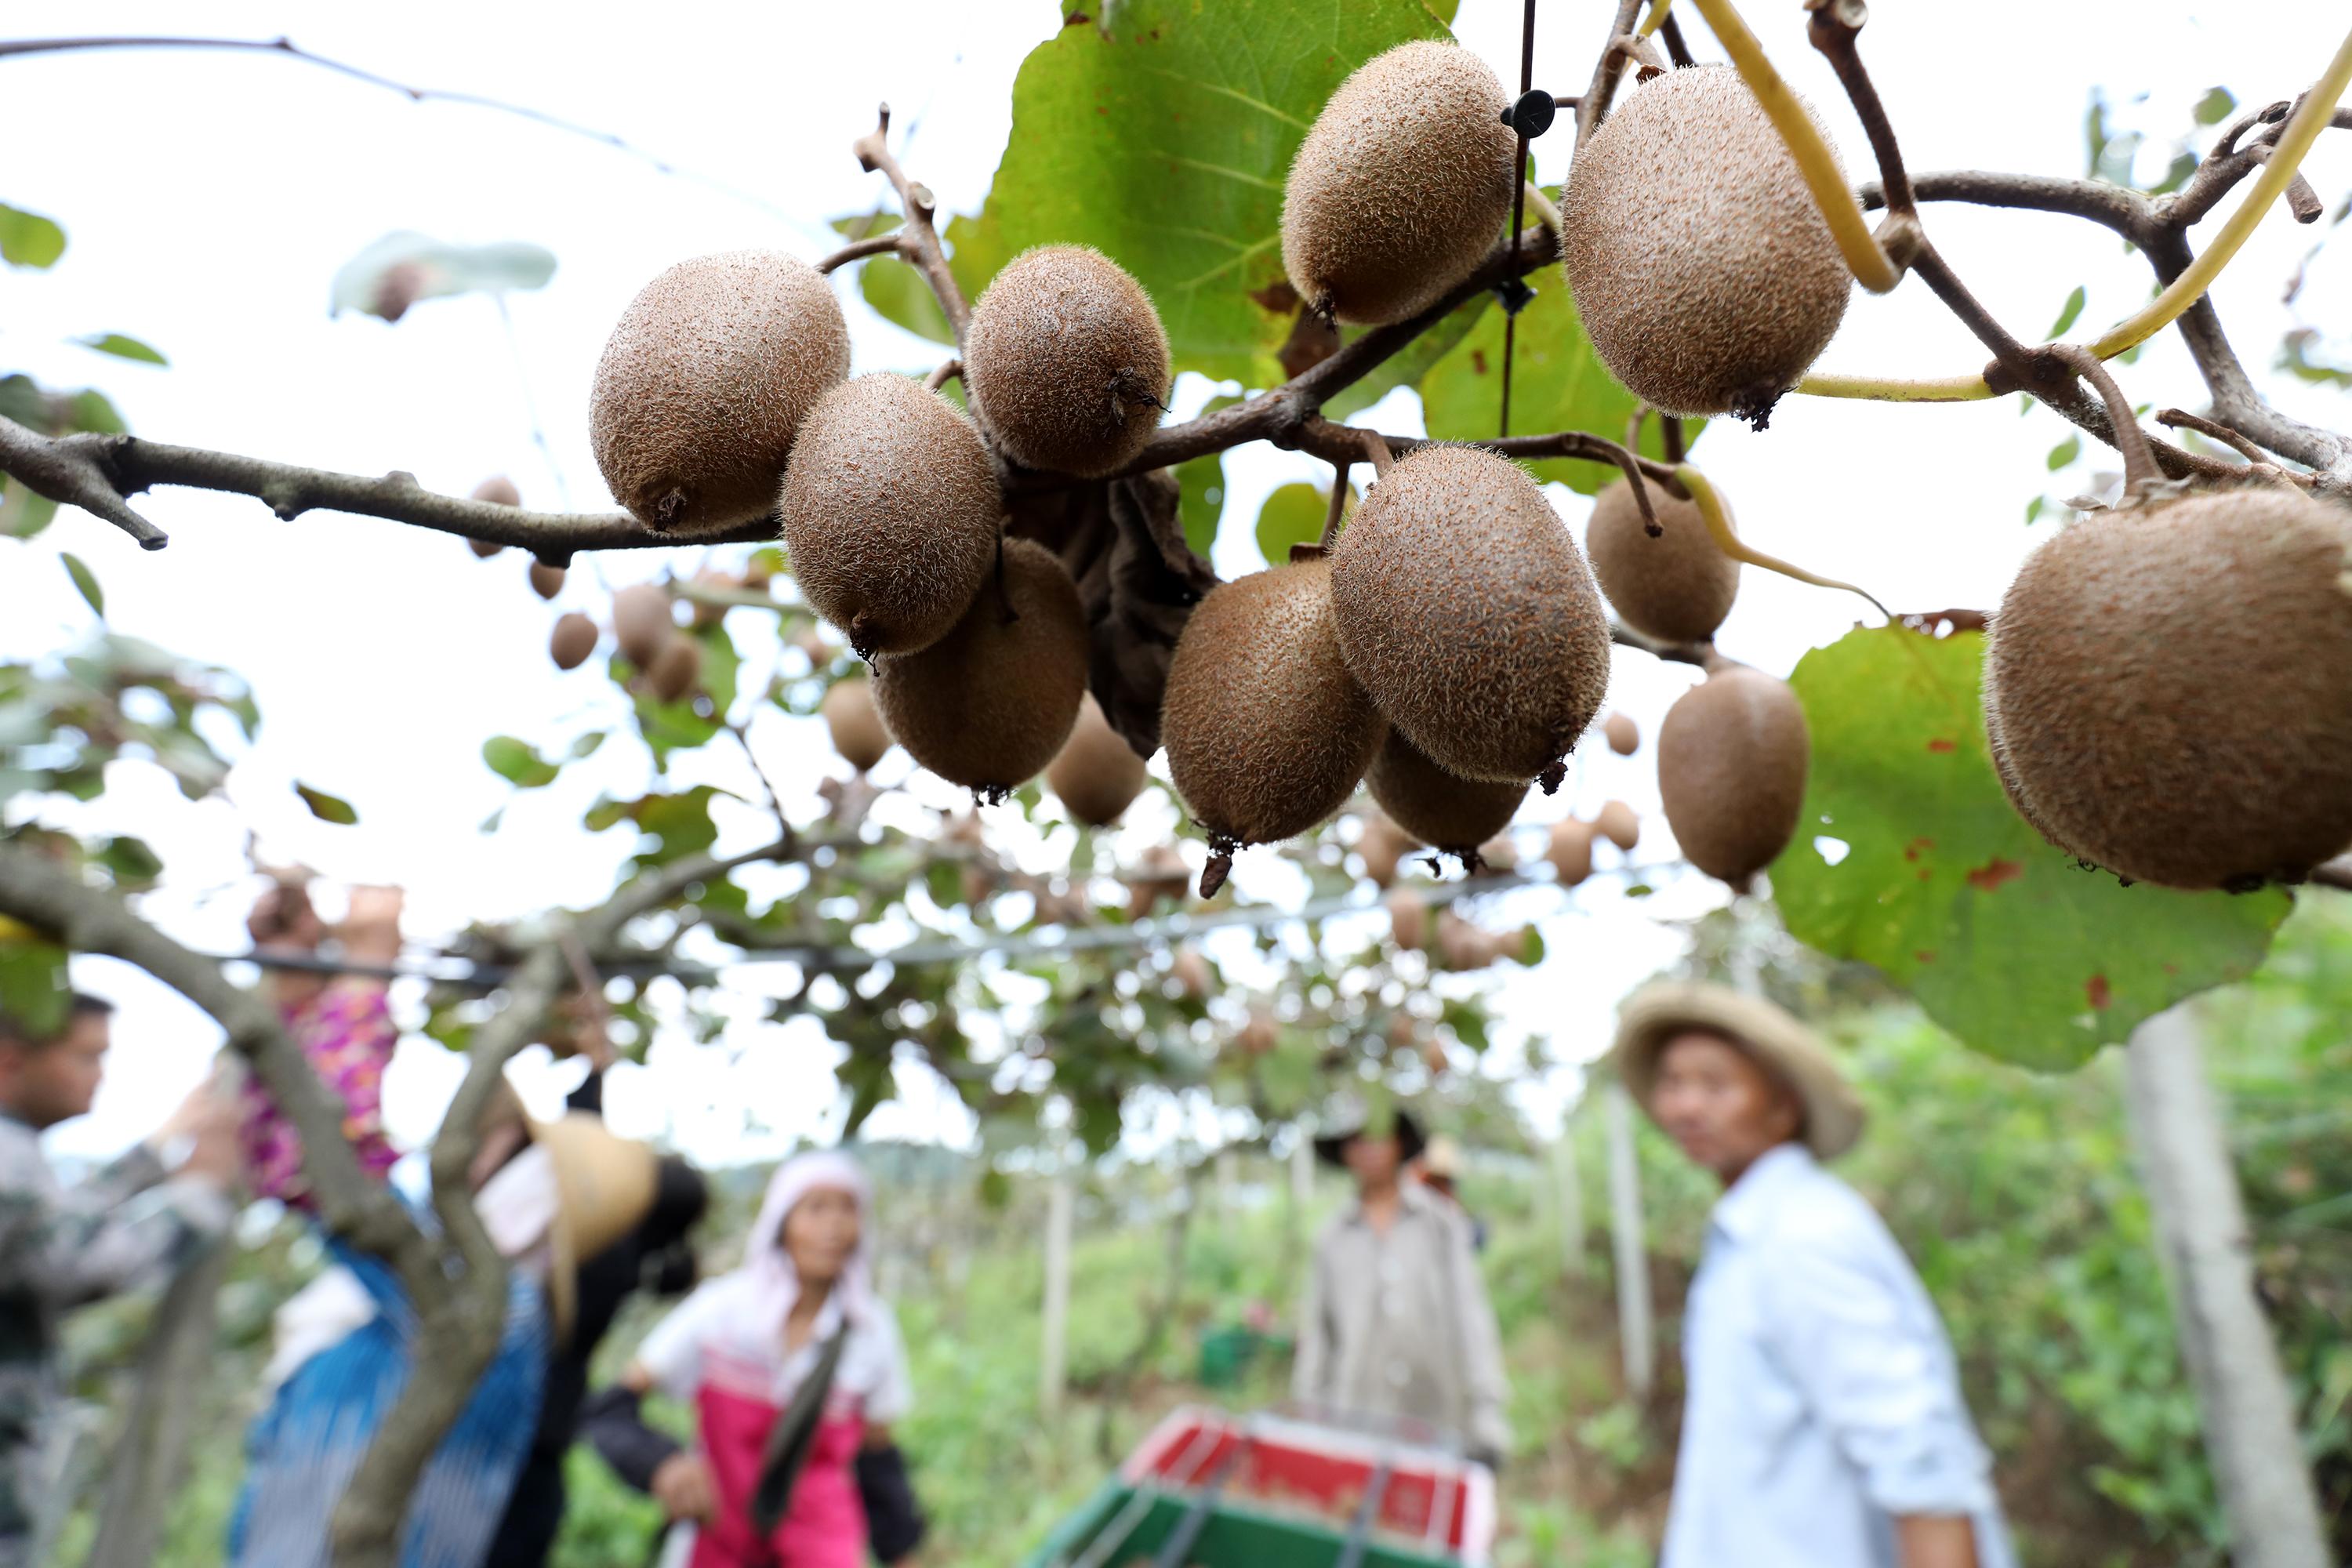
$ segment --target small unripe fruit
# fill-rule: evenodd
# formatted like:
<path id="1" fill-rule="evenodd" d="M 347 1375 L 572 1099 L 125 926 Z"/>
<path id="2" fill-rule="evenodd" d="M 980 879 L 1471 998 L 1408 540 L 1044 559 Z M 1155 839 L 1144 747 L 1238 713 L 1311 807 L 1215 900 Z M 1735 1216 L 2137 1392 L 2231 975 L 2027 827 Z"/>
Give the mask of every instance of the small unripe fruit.
<path id="1" fill-rule="evenodd" d="M 600 635 L 595 623 L 583 614 L 572 611 L 560 617 L 553 627 L 551 638 L 551 658 L 559 669 L 570 670 L 583 664 L 594 651 Z"/>
<path id="2" fill-rule="evenodd" d="M 563 568 L 551 566 L 535 560 L 530 566 L 528 575 L 530 587 L 542 600 L 552 600 L 562 592 L 566 574 Z"/>
<path id="3" fill-rule="evenodd" d="M 803 262 L 780 250 L 742 250 L 697 258 L 676 265 L 647 284 L 623 314 L 599 361 L 592 399 L 592 442 L 606 483 L 623 506 L 656 531 L 688 540 L 718 536 L 770 510 L 802 423 L 827 390 L 842 383 L 850 367 L 846 323 L 829 283 Z"/>
<path id="4" fill-rule="evenodd" d="M 663 587 L 651 584 L 635 584 L 618 590 L 613 600 L 613 620 L 616 641 L 624 656 L 639 669 L 649 669 L 677 634 L 670 595 Z"/>
<path id="5" fill-rule="evenodd" d="M 1113 473 L 1137 458 L 1154 432 L 1171 384 L 1167 336 L 1147 294 L 1126 270 L 1088 247 L 1060 245 L 1034 248 L 1014 258 L 990 282 L 972 312 L 963 353 L 965 384 L 1001 448 L 1024 467 L 1086 477 Z"/>
<path id="6" fill-rule="evenodd" d="M 1653 538 L 1648 532 L 1629 480 L 1606 486 L 1596 499 L 1586 533 L 1586 547 L 1603 594 L 1627 625 L 1644 635 L 1672 643 L 1697 643 L 1711 640 L 1734 605 L 1738 585 L 1739 563 L 1718 548 L 1697 506 L 1643 481 L 1662 533 Z"/>
<path id="7" fill-rule="evenodd" d="M 1837 330 L 1852 289 L 1852 275 L 1791 154 L 1738 74 L 1727 66 L 1675 69 L 1633 89 L 1576 154 L 1561 205 L 1565 271 L 1584 331 L 1609 370 L 1636 395 L 1669 416 L 1738 415 L 1759 424 L 1819 355 Z"/>
<path id="8" fill-rule="evenodd" d="M 1046 784 L 1075 820 L 1090 826 L 1107 826 L 1115 824 L 1142 791 L 1148 777 L 1144 761 L 1108 724 L 1090 692 L 1083 698 L 1078 717 L 1066 743 L 1046 770 Z"/>
<path id="9" fill-rule="evenodd" d="M 1474 53 L 1451 43 L 1424 40 L 1401 44 L 1358 68 L 1330 97 L 1297 152 L 1286 186 L 1281 232 L 1285 267 L 1292 285 L 1311 308 L 1343 321 L 1373 324 L 1403 321 L 1427 308 L 1475 268 L 1495 244 L 1508 216 L 1517 181 L 1517 134 L 1501 121 L 1507 100 L 1492 68 Z"/>
<path id="10" fill-rule="evenodd" d="M 1593 828 L 1589 825 L 1572 817 L 1555 824 L 1550 830 L 1546 857 L 1554 868 L 1559 884 L 1564 887 L 1575 887 L 1590 877 L 1592 870 Z"/>
<path id="11" fill-rule="evenodd" d="M 480 482 L 470 494 L 472 500 L 511 507 L 520 506 L 520 492 L 509 479 L 500 475 L 488 478 Z M 488 559 L 500 552 L 505 546 L 481 539 L 468 539 L 468 545 L 478 558 Z"/>
<path id="12" fill-rule="evenodd" d="M 876 707 L 868 679 L 854 676 L 833 683 L 819 707 L 836 752 L 860 773 L 867 772 L 883 758 L 892 742 Z"/>
<path id="13" fill-rule="evenodd" d="M 812 607 L 845 635 L 861 657 L 917 652 L 943 637 L 962 617 L 993 569 L 1003 502 L 988 455 L 970 418 L 942 397 L 903 375 L 876 372 L 845 383 L 825 395 L 805 421 L 782 487 L 780 507 L 792 569 Z"/>
<path id="14" fill-rule="evenodd" d="M 647 679 L 656 698 L 664 703 L 677 702 L 687 696 L 696 685 L 701 673 L 702 657 L 699 646 L 689 637 L 675 635 L 658 654 L 647 672 Z"/>
<path id="15" fill-rule="evenodd" d="M 1607 838 L 1622 852 L 1630 853 L 1638 844 L 1640 832 L 1638 816 L 1627 804 L 1620 800 L 1611 800 L 1603 805 L 1594 820 L 1593 826 L 1599 835 Z"/>
<path id="16" fill-rule="evenodd" d="M 1810 738 L 1801 705 L 1789 683 L 1753 668 L 1733 665 L 1720 669 L 1675 701 L 1660 727 L 1657 770 L 1664 809 L 1685 858 L 1710 875 L 1739 888 L 1788 847 L 1800 821 L 1810 759 Z"/>
<path id="17" fill-rule="evenodd" d="M 1604 735 L 1612 752 L 1620 755 L 1632 755 L 1637 751 L 1639 744 L 1639 730 L 1635 721 L 1622 712 L 1612 710 L 1603 721 Z"/>

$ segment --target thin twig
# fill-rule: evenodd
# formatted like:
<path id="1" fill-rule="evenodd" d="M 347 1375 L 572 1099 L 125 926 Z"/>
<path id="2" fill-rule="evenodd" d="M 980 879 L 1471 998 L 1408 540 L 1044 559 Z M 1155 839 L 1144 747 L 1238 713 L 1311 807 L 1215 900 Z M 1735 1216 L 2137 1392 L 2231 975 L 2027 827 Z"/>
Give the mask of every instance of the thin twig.
<path id="1" fill-rule="evenodd" d="M 1633 630 L 1620 623 L 1612 622 L 1610 627 L 1612 643 L 1646 653 L 1664 661 L 1683 663 L 1705 668 L 1708 667 L 1713 657 L 1711 645 L 1669 643 Z"/>
<path id="2" fill-rule="evenodd" d="M 1333 464 L 1334 472 L 1326 521 L 1318 541 L 1318 548 L 1327 552 L 1334 546 L 1339 535 L 1349 488 L 1349 464 L 1342 462 Z"/>
<path id="3" fill-rule="evenodd" d="M 1386 478 L 1393 465 L 1394 458 L 1386 437 L 1375 432 L 1364 431 L 1359 433 L 1358 439 L 1365 456 L 1373 468 L 1376 480 Z"/>
<path id="4" fill-rule="evenodd" d="M 814 264 L 814 269 L 822 275 L 828 275 L 849 263 L 873 256 L 899 253 L 904 247 L 899 230 L 889 234 L 859 238 L 850 242 Z"/>
<path id="5" fill-rule="evenodd" d="M 903 240 L 903 253 L 929 281 L 961 349 L 969 328 L 970 311 L 943 250 L 934 223 L 936 202 L 928 187 L 910 180 L 887 145 L 891 113 L 887 102 L 878 108 L 877 129 L 854 143 L 854 151 L 865 170 L 884 173 L 898 195 L 905 220 L 897 236 Z"/>
<path id="6" fill-rule="evenodd" d="M 2147 437 L 2138 426 L 2133 406 L 2102 361 L 2094 353 L 2078 345 L 2063 344 L 2050 351 L 2100 392 L 2117 437 L 2116 445 L 2124 462 L 2126 495 L 2134 494 L 2160 482 L 2162 477 Z"/>
<path id="7" fill-rule="evenodd" d="M 1621 0 L 1594 68 L 1588 90 L 1577 101 L 1575 148 L 1580 153 L 1604 119 L 1617 86 L 1622 57 L 1612 47 L 1617 37 L 1633 30 L 1642 0 Z"/>
<path id="8" fill-rule="evenodd" d="M 2215 420 L 2176 407 L 2168 407 L 2157 412 L 2154 416 L 2157 422 L 2168 427 L 2191 429 L 2231 447 L 2254 464 L 2269 464 L 2272 457 L 2246 436 Z"/>
<path id="9" fill-rule="evenodd" d="M 950 357 L 933 369 L 925 379 L 924 384 L 928 390 L 938 392 L 950 380 L 961 378 L 964 371 L 963 361 L 959 357 Z"/>

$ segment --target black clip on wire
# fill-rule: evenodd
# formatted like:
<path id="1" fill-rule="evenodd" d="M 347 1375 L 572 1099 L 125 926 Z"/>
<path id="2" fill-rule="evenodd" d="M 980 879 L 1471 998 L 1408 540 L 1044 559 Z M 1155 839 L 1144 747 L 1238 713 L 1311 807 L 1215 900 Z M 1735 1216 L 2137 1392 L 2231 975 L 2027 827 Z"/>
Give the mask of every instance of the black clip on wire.
<path id="1" fill-rule="evenodd" d="M 1501 121 L 1525 140 L 1531 141 L 1549 131 L 1557 117 L 1558 100 L 1545 89 L 1534 89 L 1524 94 L 1502 112 Z M 1521 279 L 1513 278 L 1493 286 L 1492 290 L 1507 314 L 1515 318 L 1536 296 L 1536 291 Z"/>

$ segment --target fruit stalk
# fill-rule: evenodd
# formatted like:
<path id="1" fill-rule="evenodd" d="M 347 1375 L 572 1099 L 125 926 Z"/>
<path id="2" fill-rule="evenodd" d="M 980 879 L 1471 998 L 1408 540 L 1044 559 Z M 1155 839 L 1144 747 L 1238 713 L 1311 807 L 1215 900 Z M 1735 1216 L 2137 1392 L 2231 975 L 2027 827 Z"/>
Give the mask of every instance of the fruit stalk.
<path id="1" fill-rule="evenodd" d="M 1848 582 L 1824 577 L 1746 545 L 1738 536 L 1713 485 L 1695 468 L 1686 463 L 1676 469 L 1676 477 L 1700 511 L 1718 548 L 1732 558 L 1814 585 L 1851 592 L 1864 598 L 1891 622 L 1894 617 L 1885 605 L 1866 590 Z"/>

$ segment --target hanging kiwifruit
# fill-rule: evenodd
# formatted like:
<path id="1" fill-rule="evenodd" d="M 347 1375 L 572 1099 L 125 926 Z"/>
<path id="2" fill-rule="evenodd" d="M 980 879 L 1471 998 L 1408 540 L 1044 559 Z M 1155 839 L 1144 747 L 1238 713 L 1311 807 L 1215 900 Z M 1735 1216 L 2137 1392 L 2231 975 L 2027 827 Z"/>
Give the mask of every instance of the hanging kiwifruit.
<path id="1" fill-rule="evenodd" d="M 1384 815 L 1375 810 L 1366 813 L 1356 847 L 1363 864 L 1365 875 L 1383 889 L 1392 885 L 1403 858 L 1420 847 L 1419 843 Z"/>
<path id="2" fill-rule="evenodd" d="M 1779 856 L 1792 839 L 1801 817 L 1810 760 L 1809 733 L 1801 704 L 1788 683 L 1759 670 L 1732 664 L 1719 668 L 1674 703 L 1661 725 L 1656 747 L 1662 806 L 1685 858 L 1706 873 L 1738 888 Z"/>
<path id="3" fill-rule="evenodd" d="M 854 676 L 835 682 L 827 689 L 819 710 L 827 726 L 835 752 L 860 773 L 867 772 L 884 757 L 892 742 L 876 707 L 871 685 L 866 678 Z"/>
<path id="4" fill-rule="evenodd" d="M 471 492 L 471 500 L 516 508 L 520 505 L 520 491 L 511 480 L 503 474 L 484 479 Z M 505 546 L 481 539 L 468 539 L 468 545 L 478 558 L 487 559 L 500 552 Z"/>
<path id="5" fill-rule="evenodd" d="M 2284 489 L 2242 489 L 2124 508 L 2074 522 L 2031 555 L 1994 616 L 1984 664 L 1988 710 L 1997 715 L 1996 753 L 2023 814 L 2056 845 L 2125 879 L 2184 889 L 2243 888 L 2298 879 L 2352 843 L 2352 604 L 2343 576 L 2352 561 L 2352 510 Z"/>
<path id="6" fill-rule="evenodd" d="M 1318 558 L 1282 565 L 1217 586 L 1192 611 L 1169 667 L 1161 718 L 1163 742 L 1176 788 L 1210 840 L 1213 855 L 1201 884 L 1204 898 L 1221 887 L 1236 847 L 1281 840 L 1313 828 L 1335 812 L 1353 792 L 1378 748 L 1387 726 L 1341 657 L 1332 610 L 1332 565 Z"/>
<path id="7" fill-rule="evenodd" d="M 918 651 L 877 658 L 872 687 L 877 706 L 891 734 L 922 767 L 995 802 L 1048 765 L 1071 733 L 1086 690 L 1089 648 L 1086 619 L 1075 584 L 1057 556 L 1030 540 L 1005 540 L 1000 573 L 984 584 L 953 629 Z"/>
<path id="8" fill-rule="evenodd" d="M 845 321 L 829 283 L 806 264 L 780 250 L 741 250 L 697 258 L 674 266 L 646 286 L 622 315 L 598 363 L 592 396 L 592 443 L 606 483 L 621 504 L 656 531 L 690 540 L 720 534 L 772 510 L 797 432 L 821 396 L 848 375 L 849 345 Z"/>
<path id="9" fill-rule="evenodd" d="M 544 600 L 552 600 L 562 593 L 566 576 L 565 569 L 534 560 L 528 570 L 528 579 L 532 591 Z"/>
<path id="10" fill-rule="evenodd" d="M 1608 602 L 1629 626 L 1650 637 L 1675 644 L 1710 641 L 1733 605 L 1738 584 L 1739 563 L 1721 552 L 1696 505 L 1643 480 L 1662 533 L 1650 536 L 1629 480 L 1609 484 L 1597 495 L 1584 540 L 1591 565 Z"/>
<path id="11" fill-rule="evenodd" d="M 1108 724 L 1090 691 L 1083 698 L 1078 716 L 1066 742 L 1046 770 L 1046 784 L 1076 821 L 1093 826 L 1108 826 L 1116 823 L 1142 790 L 1148 778 L 1144 761 Z"/>
<path id="12" fill-rule="evenodd" d="M 1186 1000 L 1205 1000 L 1214 983 L 1214 973 L 1208 963 L 1197 950 L 1188 945 L 1180 945 L 1171 952 L 1168 976 Z"/>
<path id="13" fill-rule="evenodd" d="M 1639 817 L 1630 805 L 1621 800 L 1612 799 L 1605 803 L 1594 817 L 1592 826 L 1596 834 L 1610 840 L 1622 853 L 1630 853 L 1638 844 L 1640 833 Z"/>
<path id="14" fill-rule="evenodd" d="M 1541 778 L 1548 793 L 1558 785 L 1562 760 L 1588 727 L 1604 695 L 1612 663 L 1608 616 L 1576 542 L 1531 478 L 1513 462 L 1473 447 L 1431 446 L 1407 455 L 1371 487 L 1331 554 L 1332 595 L 1339 640 L 1348 666 L 1388 717 L 1432 763 L 1461 777 L 1501 784 Z"/>
<path id="15" fill-rule="evenodd" d="M 560 616 L 552 629 L 550 647 L 551 658 L 559 669 L 570 670 L 583 663 L 593 652 L 600 636 L 596 624 L 584 614 L 571 612 Z"/>
<path id="16" fill-rule="evenodd" d="M 1565 271 L 1584 331 L 1609 370 L 1635 395 L 1670 416 L 1736 415 L 1762 426 L 1774 404 L 1820 355 L 1842 321 L 1853 279 L 1794 159 L 1737 70 L 1724 65 L 1675 69 L 1634 88 L 1576 154 L 1561 204 Z"/>
<path id="17" fill-rule="evenodd" d="M 1448 42 L 1423 40 L 1399 45 L 1360 66 L 1335 90 L 1297 149 L 1286 184 L 1281 231 L 1284 263 L 1290 283 L 1311 310 L 1341 321 L 1373 324 L 1400 321 L 1426 309 L 1475 268 L 1496 243 L 1509 215 L 1517 179 L 1517 137 L 1501 119 L 1508 102 L 1494 71 L 1476 54 Z"/>
<path id="18" fill-rule="evenodd" d="M 1603 720 L 1602 729 L 1605 738 L 1612 751 L 1620 755 L 1632 755 L 1637 751 L 1639 744 L 1639 730 L 1635 721 L 1622 711 L 1612 710 Z"/>
<path id="19" fill-rule="evenodd" d="M 1085 477 L 1110 474 L 1136 458 L 1155 431 L 1171 384 L 1169 343 L 1151 300 L 1130 275 L 1099 252 L 1083 246 L 1055 245 L 1027 250 L 997 273 L 973 308 L 963 353 L 963 382 L 1001 449 L 1024 467 Z"/>
<path id="20" fill-rule="evenodd" d="M 1594 834 L 1591 825 L 1571 817 L 1554 824 L 1549 833 L 1546 857 L 1554 868 L 1559 884 L 1564 887 L 1575 887 L 1590 877 L 1592 870 L 1592 851 Z"/>
<path id="21" fill-rule="evenodd" d="M 1431 911 L 1425 898 L 1410 887 L 1399 887 L 1390 890 L 1382 901 L 1391 918 L 1392 940 L 1400 949 L 1409 952 L 1423 951 L 1429 942 Z"/>
<path id="22" fill-rule="evenodd" d="M 648 667 L 646 678 L 656 698 L 666 703 L 679 701 L 691 691 L 700 678 L 702 664 L 701 647 L 692 637 L 674 633 Z"/>
<path id="23" fill-rule="evenodd" d="M 845 634 L 861 657 L 917 652 L 947 635 L 972 603 L 993 563 L 1003 503 L 990 458 L 971 419 L 940 395 L 900 374 L 876 372 L 845 383 L 825 395 L 804 422 L 782 489 L 780 507 L 792 570 L 811 606 Z"/>
<path id="24" fill-rule="evenodd" d="M 1525 781 L 1500 784 L 1464 779 L 1439 767 L 1393 727 L 1367 771 L 1364 783 L 1372 798 L 1402 830 L 1444 853 L 1454 856 L 1468 873 L 1484 868 L 1481 847 L 1508 825 L 1529 788 Z"/>
<path id="25" fill-rule="evenodd" d="M 657 584 L 639 583 L 621 588 L 614 596 L 612 613 L 615 639 L 624 656 L 639 669 L 649 669 L 677 633 L 670 594 Z"/>

